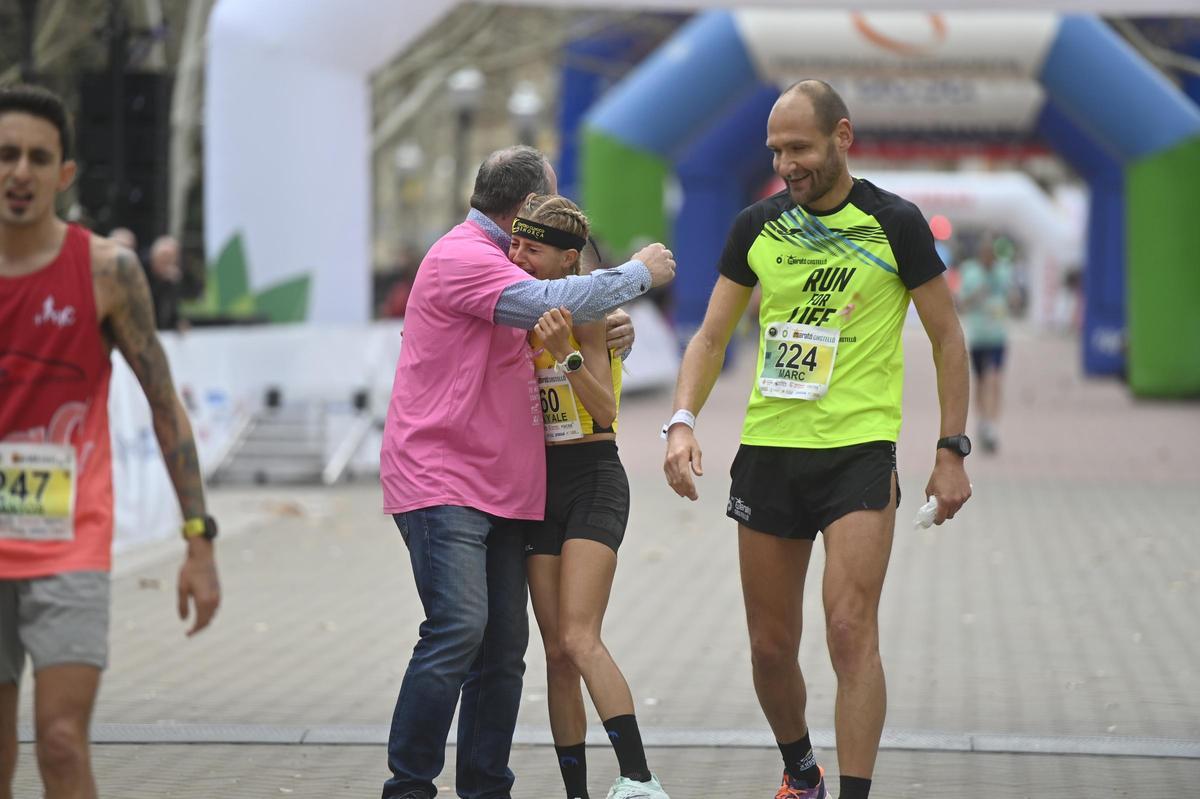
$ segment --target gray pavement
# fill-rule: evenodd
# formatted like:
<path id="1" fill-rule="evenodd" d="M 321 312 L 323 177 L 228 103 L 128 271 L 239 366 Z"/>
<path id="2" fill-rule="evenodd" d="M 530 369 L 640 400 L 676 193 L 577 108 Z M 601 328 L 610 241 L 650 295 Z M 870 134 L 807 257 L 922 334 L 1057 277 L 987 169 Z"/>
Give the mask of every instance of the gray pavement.
<path id="1" fill-rule="evenodd" d="M 377 797 L 387 772 L 379 747 L 343 746 L 192 745 L 164 744 L 156 745 L 103 745 L 94 747 L 94 764 L 106 796 L 121 797 L 307 797 Z M 889 799 L 925 799 L 929 797 L 994 797 L 998 799 L 1058 799 L 1062 797 L 1103 797 L 1107 799 L 1153 799 L 1194 797 L 1197 768 L 1194 761 L 1112 757 L 1059 757 L 993 754 L 959 754 L 919 751 L 881 753 L 872 795 Z M 781 769 L 777 749 L 705 748 L 649 749 L 648 759 L 673 797 L 767 798 L 774 795 Z M 513 796 L 559 799 L 563 794 L 553 750 L 540 746 L 515 746 L 511 763 L 518 776 Z M 599 748 L 589 751 L 589 787 L 591 796 L 603 798 L 615 775 L 615 757 Z M 451 779 L 439 781 L 439 797 L 454 797 Z M 833 763 L 833 752 L 817 750 L 821 762 Z M 454 747 L 448 750 L 449 773 L 453 772 Z M 830 785 L 836 794 L 837 778 L 827 773 Z M 18 789 L 17 797 L 36 796 L 31 786 L 27 794 Z M 32 757 L 24 756 L 22 766 L 31 765 Z"/>
<path id="2" fill-rule="evenodd" d="M 909 330 L 905 426 L 899 446 L 903 504 L 881 613 L 883 654 L 889 677 L 889 713 L 875 796 L 1196 797 L 1200 780 L 1200 538 L 1200 408 L 1195 403 L 1135 402 L 1120 384 L 1082 379 L 1074 341 L 1021 333 L 1013 345 L 1000 455 L 968 459 L 976 494 L 956 521 L 928 532 L 910 529 L 937 438 L 936 396 L 927 339 Z M 103 796 L 376 796 L 386 769 L 381 743 L 421 615 L 402 544 L 371 480 L 331 489 L 220 489 L 211 496 L 227 533 L 218 546 L 226 601 L 212 629 L 190 640 L 172 614 L 177 541 L 120 557 L 115 571 L 111 659 L 95 717 L 97 741 L 150 741 L 96 744 L 95 755 Z M 719 382 L 698 424 L 706 469 L 696 504 L 676 498 L 662 481 L 659 427 L 671 410 L 669 394 L 632 397 L 623 406 L 620 447 L 633 487 L 633 512 L 604 634 L 633 689 L 654 766 L 676 798 L 770 796 L 778 782 L 778 757 L 752 691 L 732 523 L 723 517 L 729 472 L 749 385 L 750 357 L 741 357 Z M 515 764 L 518 798 L 560 796 L 548 735 L 541 647 L 533 635 Z M 809 685 L 809 717 L 817 744 L 830 748 L 834 681 L 822 644 L 818 548 L 808 586 L 802 663 Z M 31 747 L 25 746 L 17 773 L 17 796 L 40 796 Z M 602 746 L 591 755 L 594 791 L 601 795 L 614 763 Z M 836 775 L 836 753 L 822 749 L 820 762 Z M 27 679 L 21 714 L 30 719 Z"/>

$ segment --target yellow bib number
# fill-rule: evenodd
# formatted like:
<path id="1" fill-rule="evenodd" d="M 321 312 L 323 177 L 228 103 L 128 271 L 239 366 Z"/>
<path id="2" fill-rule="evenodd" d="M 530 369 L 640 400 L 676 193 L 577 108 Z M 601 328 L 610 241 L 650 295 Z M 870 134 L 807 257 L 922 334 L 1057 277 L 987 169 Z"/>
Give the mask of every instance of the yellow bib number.
<path id="1" fill-rule="evenodd" d="M 554 442 L 574 439 L 583 437 L 582 427 L 572 388 L 566 376 L 552 369 L 538 369 L 537 376 L 544 427 L 544 437 L 546 442 Z"/>
<path id="2" fill-rule="evenodd" d="M 76 488 L 75 450 L 70 446 L 39 444 L 0 444 L 0 538 L 40 541 L 68 541 L 74 538 L 73 516 Z"/>
<path id="3" fill-rule="evenodd" d="M 829 390 L 839 338 L 840 330 L 793 323 L 775 323 L 764 326 L 763 362 L 760 369 L 758 382 L 760 393 L 766 397 L 812 400 L 822 398 Z"/>

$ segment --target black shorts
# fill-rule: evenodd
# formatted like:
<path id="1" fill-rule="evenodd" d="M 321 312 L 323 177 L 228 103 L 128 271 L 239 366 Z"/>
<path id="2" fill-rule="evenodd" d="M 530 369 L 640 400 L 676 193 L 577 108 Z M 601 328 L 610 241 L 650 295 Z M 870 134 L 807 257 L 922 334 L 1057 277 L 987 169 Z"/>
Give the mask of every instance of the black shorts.
<path id="1" fill-rule="evenodd" d="M 547 501 L 544 522 L 529 522 L 525 529 L 525 555 L 560 555 L 564 540 L 575 538 L 595 540 L 617 551 L 623 538 L 629 515 L 630 497 L 628 480 L 619 456 L 615 441 L 602 440 L 579 444 L 546 447 Z"/>
<path id="2" fill-rule="evenodd" d="M 970 357 L 974 372 L 977 377 L 981 376 L 987 371 L 994 370 L 998 371 L 1002 369 L 1005 355 L 1005 345 L 1000 345 L 985 347 L 973 347 L 970 351 Z"/>
<path id="3" fill-rule="evenodd" d="M 896 451 L 894 442 L 878 441 L 828 449 L 810 449 L 741 445 L 731 468 L 732 481 L 726 515 L 751 529 L 789 539 L 814 540 L 817 533 L 838 519 L 854 511 L 884 509 L 889 502 L 892 478 L 896 473 Z M 900 498 L 897 480 L 897 508 Z"/>

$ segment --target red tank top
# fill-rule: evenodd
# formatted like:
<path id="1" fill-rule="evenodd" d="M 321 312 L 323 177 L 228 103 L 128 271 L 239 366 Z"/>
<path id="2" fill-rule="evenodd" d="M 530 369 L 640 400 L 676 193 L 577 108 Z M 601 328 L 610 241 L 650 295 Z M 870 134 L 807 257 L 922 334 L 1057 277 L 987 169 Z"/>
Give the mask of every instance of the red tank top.
<path id="1" fill-rule="evenodd" d="M 0 537 L 0 578 L 21 579 L 73 571 L 110 570 L 113 515 L 111 448 L 107 408 L 111 361 L 98 323 L 92 276 L 89 232 L 69 224 L 60 253 L 49 265 L 31 274 L 13 278 L 0 277 L 0 444 L 69 444 L 75 449 L 76 491 L 72 540 L 45 541 Z"/>

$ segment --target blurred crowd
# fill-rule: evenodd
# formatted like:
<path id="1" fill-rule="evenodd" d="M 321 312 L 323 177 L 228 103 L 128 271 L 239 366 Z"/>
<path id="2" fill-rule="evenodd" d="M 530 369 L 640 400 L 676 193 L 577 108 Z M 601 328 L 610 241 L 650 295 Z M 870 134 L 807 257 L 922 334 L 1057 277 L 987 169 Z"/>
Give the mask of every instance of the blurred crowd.
<path id="1" fill-rule="evenodd" d="M 180 313 L 181 303 L 186 299 L 194 298 L 202 288 L 202 281 L 196 275 L 195 271 L 185 268 L 183 260 L 183 251 L 179 242 L 175 237 L 165 234 L 159 236 L 143 251 L 136 235 L 130 228 L 118 227 L 109 231 L 108 238 L 137 255 L 144 268 L 154 306 L 156 327 L 160 330 L 181 330 L 187 327 L 187 321 Z"/>

